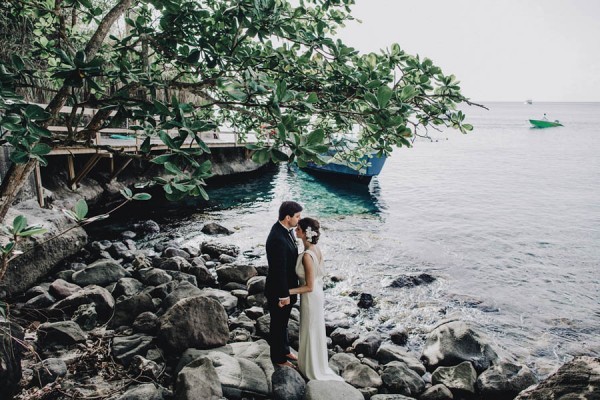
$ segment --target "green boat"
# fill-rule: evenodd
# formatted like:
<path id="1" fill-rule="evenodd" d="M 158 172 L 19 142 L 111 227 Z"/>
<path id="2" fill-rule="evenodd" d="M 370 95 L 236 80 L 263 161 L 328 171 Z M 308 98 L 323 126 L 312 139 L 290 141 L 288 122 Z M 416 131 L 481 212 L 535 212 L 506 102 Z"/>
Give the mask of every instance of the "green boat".
<path id="1" fill-rule="evenodd" d="M 547 128 L 552 127 L 563 126 L 558 120 L 554 121 L 542 120 L 536 120 L 530 119 L 529 121 L 533 126 L 535 128 Z"/>

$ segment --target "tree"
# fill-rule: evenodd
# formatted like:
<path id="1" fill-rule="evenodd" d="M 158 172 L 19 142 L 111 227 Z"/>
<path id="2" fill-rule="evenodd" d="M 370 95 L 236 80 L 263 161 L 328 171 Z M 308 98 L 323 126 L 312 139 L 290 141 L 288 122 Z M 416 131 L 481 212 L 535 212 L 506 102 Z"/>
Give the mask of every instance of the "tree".
<path id="1" fill-rule="evenodd" d="M 136 128 L 144 139 L 141 155 L 162 166 L 172 175 L 168 179 L 156 179 L 171 200 L 187 195 L 205 196 L 204 179 L 210 175 L 210 163 L 198 163 L 198 156 L 210 151 L 198 134 L 227 124 L 244 136 L 248 132 L 255 132 L 260 142 L 249 147 L 256 161 L 296 162 L 301 166 L 310 161 L 322 162 L 319 157 L 332 144 L 346 149 L 345 157 L 355 159 L 372 150 L 387 155 L 395 147 L 410 146 L 415 136 L 425 134 L 428 126 L 450 126 L 465 132 L 472 129 L 456 106 L 470 101 L 461 94 L 458 80 L 452 75 L 446 76 L 432 61 L 405 53 L 397 43 L 379 53 L 361 54 L 334 38 L 336 30 L 352 19 L 350 7 L 354 0 L 268 0 L 11 0 L 0 10 L 28 34 L 28 48 L 8 54 L 0 67 L 0 139 L 13 145 L 13 166 L 0 186 L 0 219 L 4 217 L 11 200 L 37 161 L 43 165 L 51 147 L 75 142 L 93 147 L 92 139 L 98 130 L 128 117 L 138 121 Z M 65 136 L 51 133 L 47 128 L 65 103 L 74 107 Z M 45 94 L 50 100 L 47 109 L 27 103 L 21 95 L 29 90 Z M 75 122 L 79 110 L 92 107 L 101 109 L 83 129 L 77 129 Z M 150 140 L 157 136 L 172 150 L 167 154 L 152 156 Z M 354 147 L 348 150 L 344 137 L 339 134 L 359 129 L 360 137 Z M 182 146 L 190 137 L 199 145 L 196 149 Z M 165 133 L 175 128 L 176 136 Z"/>

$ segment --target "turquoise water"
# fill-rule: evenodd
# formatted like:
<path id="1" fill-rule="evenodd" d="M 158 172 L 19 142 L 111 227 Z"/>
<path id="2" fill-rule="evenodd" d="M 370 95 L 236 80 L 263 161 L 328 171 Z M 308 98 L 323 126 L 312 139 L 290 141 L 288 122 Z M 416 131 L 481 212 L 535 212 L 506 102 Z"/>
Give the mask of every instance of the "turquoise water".
<path id="1" fill-rule="evenodd" d="M 388 160 L 383 171 L 368 187 L 333 185 L 286 166 L 249 181 L 208 188 L 212 200 L 194 212 L 162 217 L 164 236 L 193 244 L 208 239 L 199 232 L 203 223 L 214 220 L 236 231 L 232 236 L 220 239 L 236 244 L 244 250 L 263 251 L 263 244 L 282 200 L 294 199 L 305 206 L 305 215 L 320 219 L 324 229 L 322 245 L 329 273 L 345 279 L 327 292 L 329 310 L 341 309 L 353 312 L 357 327 L 386 330 L 393 326 L 405 326 L 411 333 L 410 346 L 418 353 L 425 333 L 443 319 L 456 318 L 471 322 L 487 335 L 501 356 L 525 362 L 543 376 L 576 354 L 600 354 L 600 104 L 552 103 L 491 103 L 489 111 L 471 108 L 466 111 L 476 130 L 466 136 L 453 131 L 429 132 L 433 140 L 419 140 L 412 149 L 398 149 Z M 436 283 L 407 289 L 390 289 L 386 284 L 399 275 L 424 273 L 437 277 Z M 372 293 L 378 303 L 373 310 L 355 312 L 355 300 L 346 295 L 353 291 Z M 560 119 L 564 127 L 539 130 L 529 128 L 528 118 L 540 118 L 544 112 L 551 119 Z"/>

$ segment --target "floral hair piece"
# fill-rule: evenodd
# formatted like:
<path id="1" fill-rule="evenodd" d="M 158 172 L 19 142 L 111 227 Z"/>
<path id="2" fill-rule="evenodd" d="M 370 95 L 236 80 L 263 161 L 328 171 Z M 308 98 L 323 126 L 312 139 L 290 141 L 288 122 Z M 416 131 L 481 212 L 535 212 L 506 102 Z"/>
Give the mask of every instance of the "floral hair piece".
<path id="1" fill-rule="evenodd" d="M 312 243 L 312 239 L 313 237 L 318 235 L 318 233 L 312 230 L 312 229 L 310 226 L 306 228 L 305 234 L 308 242 L 311 243 Z"/>

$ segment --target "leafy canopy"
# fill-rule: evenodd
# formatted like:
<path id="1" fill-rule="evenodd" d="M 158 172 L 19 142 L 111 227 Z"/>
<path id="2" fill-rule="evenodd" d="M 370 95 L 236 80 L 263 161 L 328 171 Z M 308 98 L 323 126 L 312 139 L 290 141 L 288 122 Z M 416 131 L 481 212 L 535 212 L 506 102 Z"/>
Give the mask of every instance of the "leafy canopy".
<path id="1" fill-rule="evenodd" d="M 319 157 L 330 145 L 346 150 L 346 157 L 357 159 L 366 152 L 390 153 L 395 147 L 410 146 L 415 135 L 425 134 L 428 126 L 450 126 L 466 132 L 472 129 L 456 106 L 468 100 L 460 92 L 459 81 L 452 75 L 446 75 L 428 59 L 408 54 L 396 43 L 380 53 L 362 54 L 335 38 L 336 31 L 351 19 L 352 0 L 102 0 L 11 0 L 0 11 L 12 21 L 20 21 L 19 28 L 28 32 L 28 49 L 5 55 L 0 67 L 0 139 L 13 145 L 12 160 L 19 164 L 34 159 L 45 165 L 46 156 L 53 146 L 76 142 L 94 147 L 90 140 L 101 127 L 118 125 L 125 117 L 136 121 L 134 128 L 143 140 L 141 155 L 164 167 L 169 176 L 156 179 L 171 200 L 187 195 L 206 196 L 204 180 L 210 176 L 210 163 L 200 161 L 210 151 L 199 134 L 222 127 L 232 128 L 244 139 L 249 132 L 256 134 L 259 143 L 249 145 L 254 161 L 297 162 L 301 167 L 309 161 L 322 162 Z M 56 100 L 61 98 L 76 109 L 65 123 L 69 134 L 61 135 L 50 132 L 47 127 L 58 112 L 27 103 L 38 92 Z M 85 127 L 77 127 L 75 116 L 84 108 L 101 109 Z M 167 154 L 153 154 L 151 141 L 156 136 L 171 149 Z M 350 147 L 343 133 L 358 132 L 358 140 Z M 192 148 L 187 145 L 191 139 L 199 146 Z"/>

